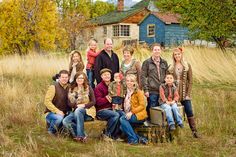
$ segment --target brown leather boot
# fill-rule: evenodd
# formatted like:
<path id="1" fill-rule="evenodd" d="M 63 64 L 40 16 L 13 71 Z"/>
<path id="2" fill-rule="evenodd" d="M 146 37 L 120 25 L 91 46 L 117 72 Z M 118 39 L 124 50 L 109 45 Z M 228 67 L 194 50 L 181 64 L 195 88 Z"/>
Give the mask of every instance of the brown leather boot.
<path id="1" fill-rule="evenodd" d="M 195 122 L 194 117 L 188 117 L 188 122 L 190 127 L 192 131 L 193 137 L 195 138 L 199 138 L 199 135 L 198 135 Z"/>

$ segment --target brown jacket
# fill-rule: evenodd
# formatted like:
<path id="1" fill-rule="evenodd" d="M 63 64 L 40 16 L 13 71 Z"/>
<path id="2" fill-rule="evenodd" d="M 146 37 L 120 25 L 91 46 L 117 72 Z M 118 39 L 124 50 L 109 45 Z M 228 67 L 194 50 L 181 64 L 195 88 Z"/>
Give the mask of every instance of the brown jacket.
<path id="1" fill-rule="evenodd" d="M 111 97 L 118 96 L 117 93 L 117 82 L 116 81 L 112 81 L 109 85 L 108 90 L 110 98 Z M 124 96 L 126 93 L 126 88 L 124 83 L 123 82 L 122 80 L 120 83 L 120 97 L 124 97 Z"/>
<path id="2" fill-rule="evenodd" d="M 131 106 L 131 112 L 136 115 L 137 119 L 140 120 L 145 120 L 143 119 L 147 118 L 146 105 L 145 106 L 144 96 L 145 98 L 143 91 L 142 91 L 138 89 L 136 90 L 135 90 L 133 94 L 131 96 L 131 102 L 130 100 Z"/>
<path id="3" fill-rule="evenodd" d="M 160 79 L 158 78 L 158 74 L 156 65 L 151 57 L 150 58 L 144 61 L 142 65 L 141 81 L 142 83 L 143 89 L 145 93 L 147 92 L 152 93 L 159 94 L 159 88 L 162 83 L 164 83 L 164 81 L 167 69 L 168 69 L 168 65 L 166 61 L 164 59 L 160 58 Z"/>
<path id="4" fill-rule="evenodd" d="M 188 67 L 184 67 L 183 70 L 182 74 L 181 75 L 180 80 L 177 85 L 178 85 L 178 90 L 180 98 L 180 102 L 181 101 L 185 100 L 186 96 L 190 97 L 191 98 L 192 82 L 192 69 L 190 64 L 188 62 Z M 173 69 L 168 69 L 168 71 L 174 75 L 175 80 L 177 79 L 177 75 L 175 70 Z"/>

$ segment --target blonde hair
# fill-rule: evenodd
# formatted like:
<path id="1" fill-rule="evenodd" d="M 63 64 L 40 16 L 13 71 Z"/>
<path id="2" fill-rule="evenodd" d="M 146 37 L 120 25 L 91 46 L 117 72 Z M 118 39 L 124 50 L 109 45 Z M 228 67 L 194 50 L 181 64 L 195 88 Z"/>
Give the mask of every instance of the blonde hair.
<path id="1" fill-rule="evenodd" d="M 174 73 L 175 65 L 176 65 L 176 61 L 174 57 L 174 53 L 176 52 L 180 52 L 182 54 L 180 62 L 183 66 L 185 71 L 188 71 L 189 67 L 187 62 L 185 60 L 183 56 L 183 49 L 179 47 L 178 47 L 174 49 L 172 55 L 172 63 L 169 68 L 168 70 L 170 73 Z"/>
<path id="2" fill-rule="evenodd" d="M 138 84 L 136 75 L 132 74 L 127 74 L 125 78 L 127 78 L 125 79 L 130 78 L 133 82 L 134 80 L 134 88 L 135 90 L 138 89 Z"/>
<path id="3" fill-rule="evenodd" d="M 90 39 L 88 43 L 88 46 L 86 51 L 87 53 L 90 49 L 90 44 L 91 46 L 92 42 L 95 42 L 97 44 L 98 43 L 96 39 L 92 38 L 94 39 Z M 96 48 L 97 50 L 97 47 Z"/>

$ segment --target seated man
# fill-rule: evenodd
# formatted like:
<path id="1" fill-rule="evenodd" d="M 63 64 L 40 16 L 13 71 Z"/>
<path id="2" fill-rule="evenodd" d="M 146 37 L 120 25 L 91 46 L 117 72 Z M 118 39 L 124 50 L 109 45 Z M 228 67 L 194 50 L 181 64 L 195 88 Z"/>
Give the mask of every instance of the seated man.
<path id="1" fill-rule="evenodd" d="M 96 100 L 96 106 L 95 104 L 96 110 L 96 115 L 98 119 L 105 120 L 107 121 L 107 127 L 103 135 L 104 140 L 110 141 L 117 138 L 117 134 L 119 131 L 119 120 L 120 114 L 117 112 L 112 110 L 112 107 L 111 98 L 108 94 L 108 87 L 110 83 L 112 70 L 105 68 L 100 71 L 100 72 L 102 80 L 95 88 L 94 92 Z"/>
<path id="2" fill-rule="evenodd" d="M 169 126 L 169 130 L 171 131 L 175 130 L 175 123 L 173 118 L 173 114 L 177 123 L 180 128 L 183 128 L 184 126 L 182 122 L 182 118 L 180 114 L 178 109 L 177 104 L 179 97 L 178 91 L 175 85 L 174 84 L 174 79 L 172 74 L 166 74 L 165 80 L 165 84 L 161 84 L 160 89 L 160 97 L 159 102 L 160 106 L 166 113 L 167 122 Z"/>
<path id="3" fill-rule="evenodd" d="M 45 97 L 45 99 L 44 103 L 46 107 L 45 113 L 46 115 L 46 121 L 49 126 L 48 127 L 48 133 L 51 134 L 56 134 L 60 126 L 62 126 L 62 121 L 66 113 L 72 109 L 68 106 L 68 88 L 69 72 L 66 70 L 61 70 L 59 73 L 59 81 L 49 87 Z"/>

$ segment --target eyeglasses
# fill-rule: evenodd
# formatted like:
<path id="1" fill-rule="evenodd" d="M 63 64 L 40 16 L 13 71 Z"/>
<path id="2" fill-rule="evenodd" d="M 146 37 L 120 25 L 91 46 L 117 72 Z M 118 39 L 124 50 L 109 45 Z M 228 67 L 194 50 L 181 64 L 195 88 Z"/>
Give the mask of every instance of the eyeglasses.
<path id="1" fill-rule="evenodd" d="M 78 77 L 75 79 L 81 80 L 85 78 L 82 77 Z"/>

